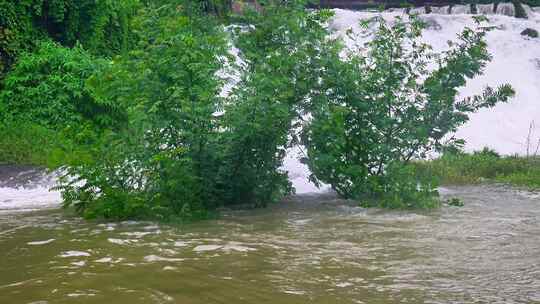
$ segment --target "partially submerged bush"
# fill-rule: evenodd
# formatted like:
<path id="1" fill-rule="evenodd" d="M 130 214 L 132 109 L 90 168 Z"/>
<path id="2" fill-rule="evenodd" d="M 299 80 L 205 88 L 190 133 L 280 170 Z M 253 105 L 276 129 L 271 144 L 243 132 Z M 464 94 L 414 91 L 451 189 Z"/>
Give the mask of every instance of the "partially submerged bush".
<path id="1" fill-rule="evenodd" d="M 331 42 L 326 43 L 327 31 L 321 24 L 331 16 L 328 11 L 307 12 L 300 4 L 295 7 L 273 4 L 261 12 L 247 15 L 245 21 L 252 30 L 238 32 L 234 41 L 244 61 L 248 64 L 241 79 L 228 99 L 224 119 L 226 145 L 225 166 L 223 177 L 228 194 L 225 198 L 229 202 L 251 202 L 257 205 L 264 205 L 278 200 L 293 190 L 287 176 L 287 172 L 281 169 L 287 148 L 292 144 L 297 144 L 296 134 L 291 134 L 300 124 L 307 100 L 314 85 L 324 72 L 323 67 L 326 50 L 330 51 Z"/>
<path id="2" fill-rule="evenodd" d="M 221 67 L 226 54 L 226 43 L 224 34 L 211 18 L 166 5 L 145 11 L 136 22 L 141 41 L 138 47 L 124 56 L 115 58 L 114 63 L 100 74 L 90 80 L 98 97 L 124 107 L 128 114 L 128 121 L 126 126 L 104 138 L 103 143 L 98 149 L 99 162 L 82 163 L 71 166 L 62 182 L 64 206 L 73 206 L 87 217 L 126 218 L 139 217 L 201 217 L 207 208 L 217 203 L 215 187 L 221 149 L 218 128 L 218 117 L 213 115 L 222 107 L 219 92 L 222 84 L 216 73 Z"/>
<path id="3" fill-rule="evenodd" d="M 78 67 L 77 63 L 53 65 L 53 73 L 40 76 L 45 81 L 55 81 L 52 95 L 63 97 L 50 103 L 59 110 L 60 119 L 55 120 L 54 111 L 30 113 L 52 127 L 65 119 L 70 126 L 82 121 L 104 125 L 99 137 L 91 130 L 79 137 L 94 143 L 89 150 L 93 156 L 72 159 L 60 186 L 66 207 L 74 207 L 84 216 L 120 219 L 148 217 L 164 219 L 205 217 L 210 210 L 223 205 L 240 203 L 260 206 L 279 199 L 292 191 L 285 171 L 281 170 L 286 149 L 300 141 L 296 132 L 303 127 L 302 142 L 306 145 L 314 181 L 328 183 L 343 197 L 363 200 L 364 205 L 394 208 L 427 208 L 436 206 L 436 181 L 428 175 L 419 176 L 410 161 L 441 147 L 444 138 L 468 120 L 468 114 L 506 100 L 514 93 L 510 86 L 504 85 L 497 89 L 488 88 L 479 96 L 456 100 L 458 89 L 470 78 L 480 74 L 490 58 L 484 39 L 486 28 L 465 29 L 458 43 L 450 43 L 450 50 L 441 54 L 432 53 L 430 47 L 420 42 L 422 23 L 414 17 L 407 21 L 399 19 L 391 26 L 379 19 L 380 26 L 371 43 L 342 59 L 340 45 L 329 40 L 323 23 L 330 17 L 327 11 L 310 12 L 294 1 L 286 6 L 271 4 L 260 12 L 247 12 L 240 19 L 247 23 L 231 34 L 245 64 L 240 67 L 241 76 L 229 96 L 222 95 L 224 81 L 220 77 L 224 63 L 231 63 L 226 33 L 215 17 L 200 13 L 196 7 L 172 5 L 149 6 L 132 24 L 140 42 L 136 48 L 97 68 L 98 73 L 70 78 L 79 71 L 62 74 L 63 69 Z M 91 104 L 89 113 L 78 104 Z M 24 111 L 8 110 L 20 116 Z M 427 65 L 435 65 L 435 70 L 428 70 Z M 12 107 L 4 102 L 0 107 Z"/>
<path id="4" fill-rule="evenodd" d="M 491 59 L 484 39 L 487 29 L 482 27 L 475 29 L 466 28 L 459 36 L 460 42 L 450 44 L 450 50 L 439 54 L 433 54 L 429 46 L 419 41 L 423 24 L 412 16 L 410 22 L 399 19 L 391 25 L 378 18 L 379 27 L 372 40 L 365 45 L 366 51 L 360 49 L 350 53 L 346 61 L 336 61 L 327 71 L 321 82 L 321 93 L 313 98 L 314 109 L 312 121 L 304 133 L 304 142 L 308 149 L 309 162 L 314 181 L 327 183 L 342 196 L 355 199 L 366 195 L 383 198 L 379 205 L 403 207 L 420 207 L 431 200 L 435 184 L 419 180 L 411 171 L 396 169 L 416 158 L 422 158 L 429 152 L 441 147 L 441 143 L 447 134 L 453 132 L 468 120 L 468 114 L 507 100 L 514 92 L 508 84 L 495 89 L 487 87 L 481 95 L 458 100 L 458 89 L 466 84 L 466 79 L 481 74 L 487 62 Z M 435 70 L 427 70 L 428 64 L 436 64 Z"/>
<path id="5" fill-rule="evenodd" d="M 89 80 L 99 98 L 122 106 L 129 113 L 127 126 L 106 136 L 97 150 L 99 161 L 72 165 L 62 180 L 64 207 L 74 207 L 86 217 L 126 218 L 147 217 L 164 219 L 205 217 L 208 212 L 220 206 L 238 203 L 261 206 L 280 199 L 292 190 L 285 171 L 280 169 L 289 143 L 289 131 L 303 108 L 306 97 L 322 71 L 316 61 L 324 45 L 327 32 L 321 24 L 327 17 L 325 12 L 308 12 L 301 6 L 294 3 L 287 5 L 271 5 L 261 12 L 247 12 L 243 19 L 249 24 L 233 35 L 245 65 L 240 70 L 242 75 L 229 97 L 222 97 L 223 78 L 218 77 L 225 62 L 230 63 L 226 33 L 215 17 L 200 13 L 196 8 L 166 5 L 148 9 L 134 24 L 142 43 L 134 50 L 114 59 L 114 63 L 99 75 Z"/>
<path id="6" fill-rule="evenodd" d="M 463 201 L 458 198 L 451 198 L 446 201 L 446 203 L 447 205 L 457 207 L 463 207 L 464 205 Z"/>
<path id="7" fill-rule="evenodd" d="M 361 191 L 359 196 L 362 207 L 380 207 L 394 209 L 429 209 L 439 206 L 438 193 L 435 188 L 438 186 L 437 180 L 429 176 L 416 176 L 413 166 L 396 163 L 389 165 L 385 174 L 369 176 L 367 183 Z"/>

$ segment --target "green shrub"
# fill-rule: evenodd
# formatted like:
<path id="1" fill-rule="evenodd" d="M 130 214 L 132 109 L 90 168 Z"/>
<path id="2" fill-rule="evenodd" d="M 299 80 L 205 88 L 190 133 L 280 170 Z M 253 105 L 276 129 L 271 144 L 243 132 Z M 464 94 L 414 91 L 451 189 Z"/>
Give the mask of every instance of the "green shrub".
<path id="1" fill-rule="evenodd" d="M 35 123 L 25 120 L 5 120 L 0 122 L 0 164 L 15 164 L 39 166 L 54 169 L 67 165 L 94 160 L 94 151 L 92 147 L 95 143 L 99 141 L 99 135 L 94 129 L 93 125 L 86 123 L 74 129 L 67 128 L 61 131 L 51 129 Z"/>
<path id="2" fill-rule="evenodd" d="M 4 80 L 4 88 L 0 93 L 0 122 L 2 129 L 0 144 L 3 148 L 0 154 L 0 162 L 19 163 L 56 167 L 69 164 L 73 160 L 91 158 L 84 150 L 91 151 L 91 146 L 99 140 L 99 134 L 109 129 L 118 128 L 125 119 L 125 111 L 121 108 L 105 99 L 98 99 L 87 84 L 87 79 L 95 72 L 107 66 L 107 61 L 95 58 L 79 47 L 69 49 L 52 42 L 42 42 L 36 52 L 23 54 Z"/>
<path id="3" fill-rule="evenodd" d="M 125 218 L 146 217 L 168 218 L 176 216 L 197 217 L 217 201 L 213 190 L 220 151 L 217 118 L 214 114 L 222 107 L 219 92 L 222 82 L 216 75 L 226 57 L 226 46 L 225 35 L 212 18 L 200 15 L 196 12 L 167 5 L 146 10 L 134 23 L 135 29 L 142 40 L 137 49 L 115 59 L 111 65 L 89 81 L 100 100 L 107 100 L 126 109 L 129 115 L 127 125 L 104 139 L 98 153 L 100 161 L 70 166 L 62 188 L 65 207 L 73 206 L 87 217 Z"/>
<path id="4" fill-rule="evenodd" d="M 357 197 L 361 202 L 361 206 L 368 207 L 378 207 L 394 209 L 429 209 L 434 208 L 440 205 L 436 188 L 438 184 L 437 180 L 430 176 L 419 176 L 415 174 L 415 168 L 412 166 L 399 164 L 395 163 L 388 166 L 384 175 L 372 175 L 367 178 L 367 183 Z"/>
<path id="5" fill-rule="evenodd" d="M 75 207 L 83 216 L 121 219 L 149 217 L 168 220 L 205 217 L 218 206 L 239 203 L 260 206 L 280 199 L 292 190 L 286 174 L 281 168 L 292 126 L 300 115 L 312 85 L 323 71 L 318 60 L 326 45 L 327 32 L 322 23 L 329 17 L 328 11 L 308 12 L 298 2 L 285 5 L 271 5 L 261 12 L 249 11 L 240 19 L 248 24 L 230 33 L 245 64 L 238 69 L 243 74 L 228 97 L 220 96 L 224 81 L 218 75 L 225 62 L 231 62 L 225 31 L 214 16 L 199 13 L 196 8 L 167 5 L 147 9 L 133 24 L 141 40 L 137 48 L 115 59 L 111 66 L 89 80 L 97 97 L 124 106 L 129 114 L 127 125 L 103 138 L 97 153 L 99 160 L 69 167 L 60 187 L 66 207 Z"/>
<path id="6" fill-rule="evenodd" d="M 464 205 L 463 201 L 458 198 L 452 198 L 446 201 L 446 203 L 447 205 L 457 207 L 463 207 Z"/>
<path id="7" fill-rule="evenodd" d="M 19 164 L 43 166 L 44 165 L 51 165 L 49 158 L 56 147 L 59 147 L 59 140 L 56 132 L 50 130 L 44 127 L 24 121 L 2 121 L 0 124 L 0 164 Z"/>
<path id="8" fill-rule="evenodd" d="M 21 52 L 33 49 L 38 41 L 46 37 L 46 33 L 40 29 L 34 26 L 33 11 L 33 3 L 26 1 L 0 1 L 0 81 Z"/>
<path id="9" fill-rule="evenodd" d="M 322 74 L 327 54 L 334 52 L 331 41 L 326 42 L 327 32 L 322 24 L 330 17 L 330 12 L 325 10 L 313 12 L 305 11 L 301 2 L 296 3 L 286 6 L 273 4 L 259 13 L 253 12 L 245 16 L 244 22 L 253 29 L 249 31 L 238 31 L 235 36 L 235 44 L 239 48 L 242 58 L 248 65 L 239 83 L 228 99 L 224 119 L 225 128 L 229 131 L 224 134 L 227 141 L 225 159 L 226 169 L 222 178 L 226 182 L 224 186 L 228 194 L 226 198 L 232 203 L 241 203 L 250 202 L 260 206 L 277 201 L 292 191 L 286 172 L 281 169 L 287 148 L 292 144 L 298 144 L 297 129 L 301 127 L 301 118 L 306 107 L 306 101 L 313 87 Z"/>
<path id="10" fill-rule="evenodd" d="M 4 80 L 4 88 L 0 93 L 0 104 L 3 111 L 0 115 L 0 119 L 26 120 L 53 129 L 57 130 L 78 125 L 89 119 L 99 127 L 109 127 L 121 120 L 122 114 L 121 110 L 114 104 L 95 99 L 91 91 L 86 85 L 86 81 L 95 71 L 105 67 L 108 63 L 104 60 L 94 58 L 81 48 L 77 47 L 70 49 L 62 47 L 52 42 L 42 42 L 37 51 L 23 54 L 16 64 Z"/>
<path id="11" fill-rule="evenodd" d="M 50 39 L 71 48 L 80 42 L 90 53 L 97 55 L 112 56 L 128 49 L 135 44 L 136 37 L 131 30 L 131 21 L 138 9 L 142 7 L 141 1 L 137 0 L 33 0 L 15 1 L 0 1 L 0 80 L 3 73 L 7 72 L 18 56 L 23 52 L 34 50 L 41 40 Z"/>
<path id="12" fill-rule="evenodd" d="M 468 114 L 506 100 L 515 93 L 509 85 L 503 85 L 497 89 L 487 88 L 482 95 L 457 100 L 458 88 L 464 86 L 467 79 L 480 74 L 490 58 L 484 38 L 486 34 L 485 28 L 480 27 L 475 30 L 467 28 L 460 34 L 460 43 L 450 43 L 450 50 L 434 57 L 428 46 L 418 41 L 421 34 L 422 23 L 412 16 L 411 23 L 398 19 L 390 26 L 383 19 L 368 20 L 362 24 L 367 27 L 370 22 L 378 23 L 379 27 L 373 40 L 365 45 L 366 52 L 359 50 L 349 53 L 348 60 L 340 61 L 338 57 L 322 76 L 320 94 L 313 97 L 312 120 L 304 132 L 304 142 L 308 150 L 309 164 L 316 180 L 329 184 L 342 196 L 355 199 L 365 195 L 387 197 L 379 203 L 384 207 L 423 205 L 418 199 L 432 193 L 434 183 L 419 180 L 408 170 L 395 168 L 415 158 L 423 158 L 427 153 L 441 147 L 440 143 L 447 134 L 453 132 L 468 120 Z M 442 58 L 432 64 L 438 67 L 431 71 L 426 68 L 433 58 Z"/>

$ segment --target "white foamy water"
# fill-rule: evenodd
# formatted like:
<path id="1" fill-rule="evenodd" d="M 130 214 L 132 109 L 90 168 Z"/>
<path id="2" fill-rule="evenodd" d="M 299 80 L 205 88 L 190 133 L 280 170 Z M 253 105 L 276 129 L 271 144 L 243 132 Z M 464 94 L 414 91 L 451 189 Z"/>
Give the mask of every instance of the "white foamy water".
<path id="1" fill-rule="evenodd" d="M 214 251 L 219 249 L 223 247 L 224 246 L 218 245 L 199 245 L 194 248 L 193 251 L 197 252 Z"/>
<path id="2" fill-rule="evenodd" d="M 52 242 L 56 240 L 54 239 L 47 239 L 49 240 L 39 241 L 28 242 L 27 245 L 36 246 L 40 245 L 44 245 L 52 243 Z"/>
<path id="3" fill-rule="evenodd" d="M 300 162 L 299 159 L 306 157 L 305 151 L 298 147 L 290 148 L 287 155 L 284 160 L 284 169 L 288 171 L 288 175 L 290 180 L 295 188 L 297 194 L 313 193 L 322 192 L 326 192 L 331 188 L 327 185 L 322 185 L 321 188 L 317 188 L 309 179 L 311 173 L 307 165 Z"/>
<path id="4" fill-rule="evenodd" d="M 72 250 L 70 251 L 66 251 L 62 253 L 62 254 L 58 256 L 62 258 L 75 257 L 87 257 L 91 256 L 91 254 L 87 252 L 83 251 L 76 251 Z"/>
<path id="5" fill-rule="evenodd" d="M 20 188 L 12 188 L 4 187 L 0 188 L 0 213 L 8 211 L 19 210 L 31 210 L 49 208 L 57 207 L 61 199 L 59 192 L 51 191 L 50 192 L 47 186 L 40 186 L 32 189 Z"/>
<path id="6" fill-rule="evenodd" d="M 62 197 L 58 191 L 50 191 L 49 189 L 54 186 L 56 179 L 56 174 L 51 174 L 39 173 L 39 170 L 30 170 L 28 171 L 22 171 L 16 175 L 7 177 L 7 181 L 0 180 L 0 214 L 8 212 L 21 211 L 28 211 L 40 209 L 53 208 L 58 207 Z M 34 175 L 26 180 L 26 175 Z"/>

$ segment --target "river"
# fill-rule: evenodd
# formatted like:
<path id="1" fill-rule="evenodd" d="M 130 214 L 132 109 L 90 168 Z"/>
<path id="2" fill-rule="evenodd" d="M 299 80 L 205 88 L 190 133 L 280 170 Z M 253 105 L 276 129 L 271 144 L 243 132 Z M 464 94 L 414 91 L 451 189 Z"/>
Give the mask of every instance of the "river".
<path id="1" fill-rule="evenodd" d="M 299 195 L 265 209 L 247 210 L 224 210 L 218 219 L 183 225 L 160 224 L 151 222 L 128 221 L 117 223 L 86 221 L 40 201 L 50 199 L 51 194 L 28 196 L 28 191 L 41 191 L 38 185 L 48 178 L 23 170 L 4 173 L 4 183 L 0 187 L 0 206 L 10 206 L 2 195 L 9 189 L 23 194 L 23 199 L 37 202 L 18 208 L 4 208 L 0 213 L 0 303 L 181 303 L 185 304 L 206 303 L 540 303 L 540 196 L 534 193 L 493 185 L 446 188 L 440 190 L 443 197 L 459 197 L 465 202 L 465 207 L 446 207 L 425 213 L 389 211 L 359 208 L 353 203 L 337 199 L 331 194 L 309 194 Z M 19 186 L 17 180 L 28 180 L 26 188 L 8 188 Z"/>

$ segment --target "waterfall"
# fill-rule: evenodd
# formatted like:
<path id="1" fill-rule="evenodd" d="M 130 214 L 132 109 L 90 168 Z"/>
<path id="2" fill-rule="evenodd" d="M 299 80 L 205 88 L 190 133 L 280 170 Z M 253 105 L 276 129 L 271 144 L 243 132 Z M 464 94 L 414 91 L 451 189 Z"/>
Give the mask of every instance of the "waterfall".
<path id="1" fill-rule="evenodd" d="M 513 4 L 511 3 L 500 3 L 497 5 L 497 9 L 496 14 L 501 15 L 511 16 L 515 16 L 515 9 Z"/>
<path id="2" fill-rule="evenodd" d="M 451 14 L 469 14 L 471 13 L 471 9 L 470 5 L 453 5 L 451 9 Z"/>
<path id="3" fill-rule="evenodd" d="M 41 169 L 12 166 L 0 166 L 0 216 L 4 213 L 16 211 L 28 211 L 41 209 L 58 207 L 61 197 L 59 191 L 50 191 L 49 189 L 55 185 L 59 172 L 53 173 L 48 173 Z"/>
<path id="4" fill-rule="evenodd" d="M 476 5 L 478 14 L 489 15 L 494 14 L 494 5 L 492 4 L 478 4 Z"/>
<path id="5" fill-rule="evenodd" d="M 444 6 L 440 7 L 432 7 L 431 10 L 433 14 L 449 14 L 450 12 L 450 7 L 448 6 Z"/>

